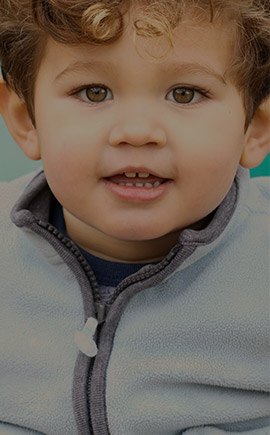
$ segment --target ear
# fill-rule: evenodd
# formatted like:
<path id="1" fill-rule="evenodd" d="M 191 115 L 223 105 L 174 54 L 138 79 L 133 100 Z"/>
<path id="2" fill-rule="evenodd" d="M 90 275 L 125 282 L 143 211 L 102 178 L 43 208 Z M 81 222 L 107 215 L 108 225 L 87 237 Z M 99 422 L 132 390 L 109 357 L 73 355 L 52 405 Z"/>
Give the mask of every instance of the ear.
<path id="1" fill-rule="evenodd" d="M 30 160 L 37 160 L 41 159 L 36 128 L 34 127 L 29 115 L 25 102 L 0 79 L 0 112 L 10 133 L 16 142 Z"/>
<path id="2" fill-rule="evenodd" d="M 264 159 L 270 151 L 270 98 L 268 98 L 257 110 L 247 130 L 245 137 L 245 142 L 243 150 L 240 161 L 240 163 L 243 167 L 251 169 L 259 165 Z"/>

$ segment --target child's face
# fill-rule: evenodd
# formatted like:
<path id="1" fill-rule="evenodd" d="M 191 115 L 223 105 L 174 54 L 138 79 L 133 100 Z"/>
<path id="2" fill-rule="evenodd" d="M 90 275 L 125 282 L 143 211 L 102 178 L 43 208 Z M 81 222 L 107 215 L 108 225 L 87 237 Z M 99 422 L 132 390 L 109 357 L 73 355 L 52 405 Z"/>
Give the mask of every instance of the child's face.
<path id="1" fill-rule="evenodd" d="M 75 240 L 91 249 L 91 241 L 101 234 L 104 240 L 145 241 L 164 237 L 204 218 L 218 206 L 230 189 L 243 151 L 245 136 L 244 131 L 245 115 L 241 97 L 234 85 L 222 79 L 229 62 L 230 50 L 225 31 L 209 24 L 193 27 L 182 23 L 175 34 L 175 46 L 164 59 L 152 61 L 143 48 L 156 55 L 163 44 L 139 37 L 136 51 L 131 32 L 126 32 L 124 37 L 111 45 L 98 47 L 88 46 L 75 47 L 60 45 L 50 41 L 37 78 L 35 100 L 36 130 L 40 152 L 49 185 L 63 207 L 68 230 Z M 154 174 L 166 182 L 159 187 L 136 187 L 116 184 L 124 177 L 109 178 L 124 172 L 140 172 Z M 209 91 L 208 98 L 195 90 L 186 91 L 182 88 L 194 88 Z M 81 90 L 74 96 L 75 90 L 88 86 L 88 91 Z M 92 103 L 96 91 L 100 102 Z"/>

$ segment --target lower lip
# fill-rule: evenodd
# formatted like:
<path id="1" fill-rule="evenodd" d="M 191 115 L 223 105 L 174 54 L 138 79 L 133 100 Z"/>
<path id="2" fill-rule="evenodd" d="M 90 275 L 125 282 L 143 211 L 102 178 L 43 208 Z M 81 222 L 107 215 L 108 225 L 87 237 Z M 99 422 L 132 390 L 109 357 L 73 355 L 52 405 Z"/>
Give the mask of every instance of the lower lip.
<path id="1" fill-rule="evenodd" d="M 111 181 L 107 179 L 103 179 L 104 182 L 107 189 L 114 194 L 119 198 L 126 201 L 141 202 L 147 202 L 155 200 L 161 198 L 166 192 L 169 188 L 173 181 L 170 180 L 163 183 L 159 187 L 148 188 L 132 186 L 128 186 L 120 185 Z"/>

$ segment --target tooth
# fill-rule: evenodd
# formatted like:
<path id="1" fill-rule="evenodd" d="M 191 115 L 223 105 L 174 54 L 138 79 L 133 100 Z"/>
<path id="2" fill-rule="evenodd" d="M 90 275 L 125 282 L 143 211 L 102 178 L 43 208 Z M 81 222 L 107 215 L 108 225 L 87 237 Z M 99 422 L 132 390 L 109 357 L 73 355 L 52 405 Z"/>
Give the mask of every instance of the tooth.
<path id="1" fill-rule="evenodd" d="M 157 181 L 153 184 L 153 187 L 159 187 L 161 184 L 161 182 Z"/>
<path id="2" fill-rule="evenodd" d="M 126 182 L 128 183 L 125 183 L 125 186 L 131 187 L 135 185 L 134 184 L 130 182 Z"/>
<path id="3" fill-rule="evenodd" d="M 146 182 L 148 183 L 144 183 L 144 186 L 147 188 L 152 188 L 153 187 L 152 183 Z"/>
<path id="4" fill-rule="evenodd" d="M 139 187 L 143 187 L 144 185 L 144 183 L 138 182 L 134 184 L 136 185 L 134 186 Z"/>
<path id="5" fill-rule="evenodd" d="M 135 178 L 136 177 L 136 173 L 132 172 L 134 173 L 130 172 L 131 173 L 126 172 L 124 173 L 126 177 L 131 178 Z"/>
<path id="6" fill-rule="evenodd" d="M 145 178 L 149 177 L 150 174 L 148 173 L 140 173 L 138 174 L 140 178 Z"/>

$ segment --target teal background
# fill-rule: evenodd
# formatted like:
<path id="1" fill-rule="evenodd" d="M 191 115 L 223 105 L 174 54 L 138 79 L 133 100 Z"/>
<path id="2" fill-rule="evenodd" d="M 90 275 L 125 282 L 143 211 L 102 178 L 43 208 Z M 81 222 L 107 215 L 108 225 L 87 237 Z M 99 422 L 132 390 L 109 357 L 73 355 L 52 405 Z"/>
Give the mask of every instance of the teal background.
<path id="1" fill-rule="evenodd" d="M 28 159 L 23 153 L 12 138 L 7 129 L 0 115 L 0 147 L 1 151 L 0 166 L 0 181 L 8 181 L 35 170 L 37 168 L 42 166 L 41 161 L 36 161 L 34 162 Z M 251 170 L 251 176 L 263 176 L 270 175 L 270 153 L 268 156 L 260 166 Z"/>

